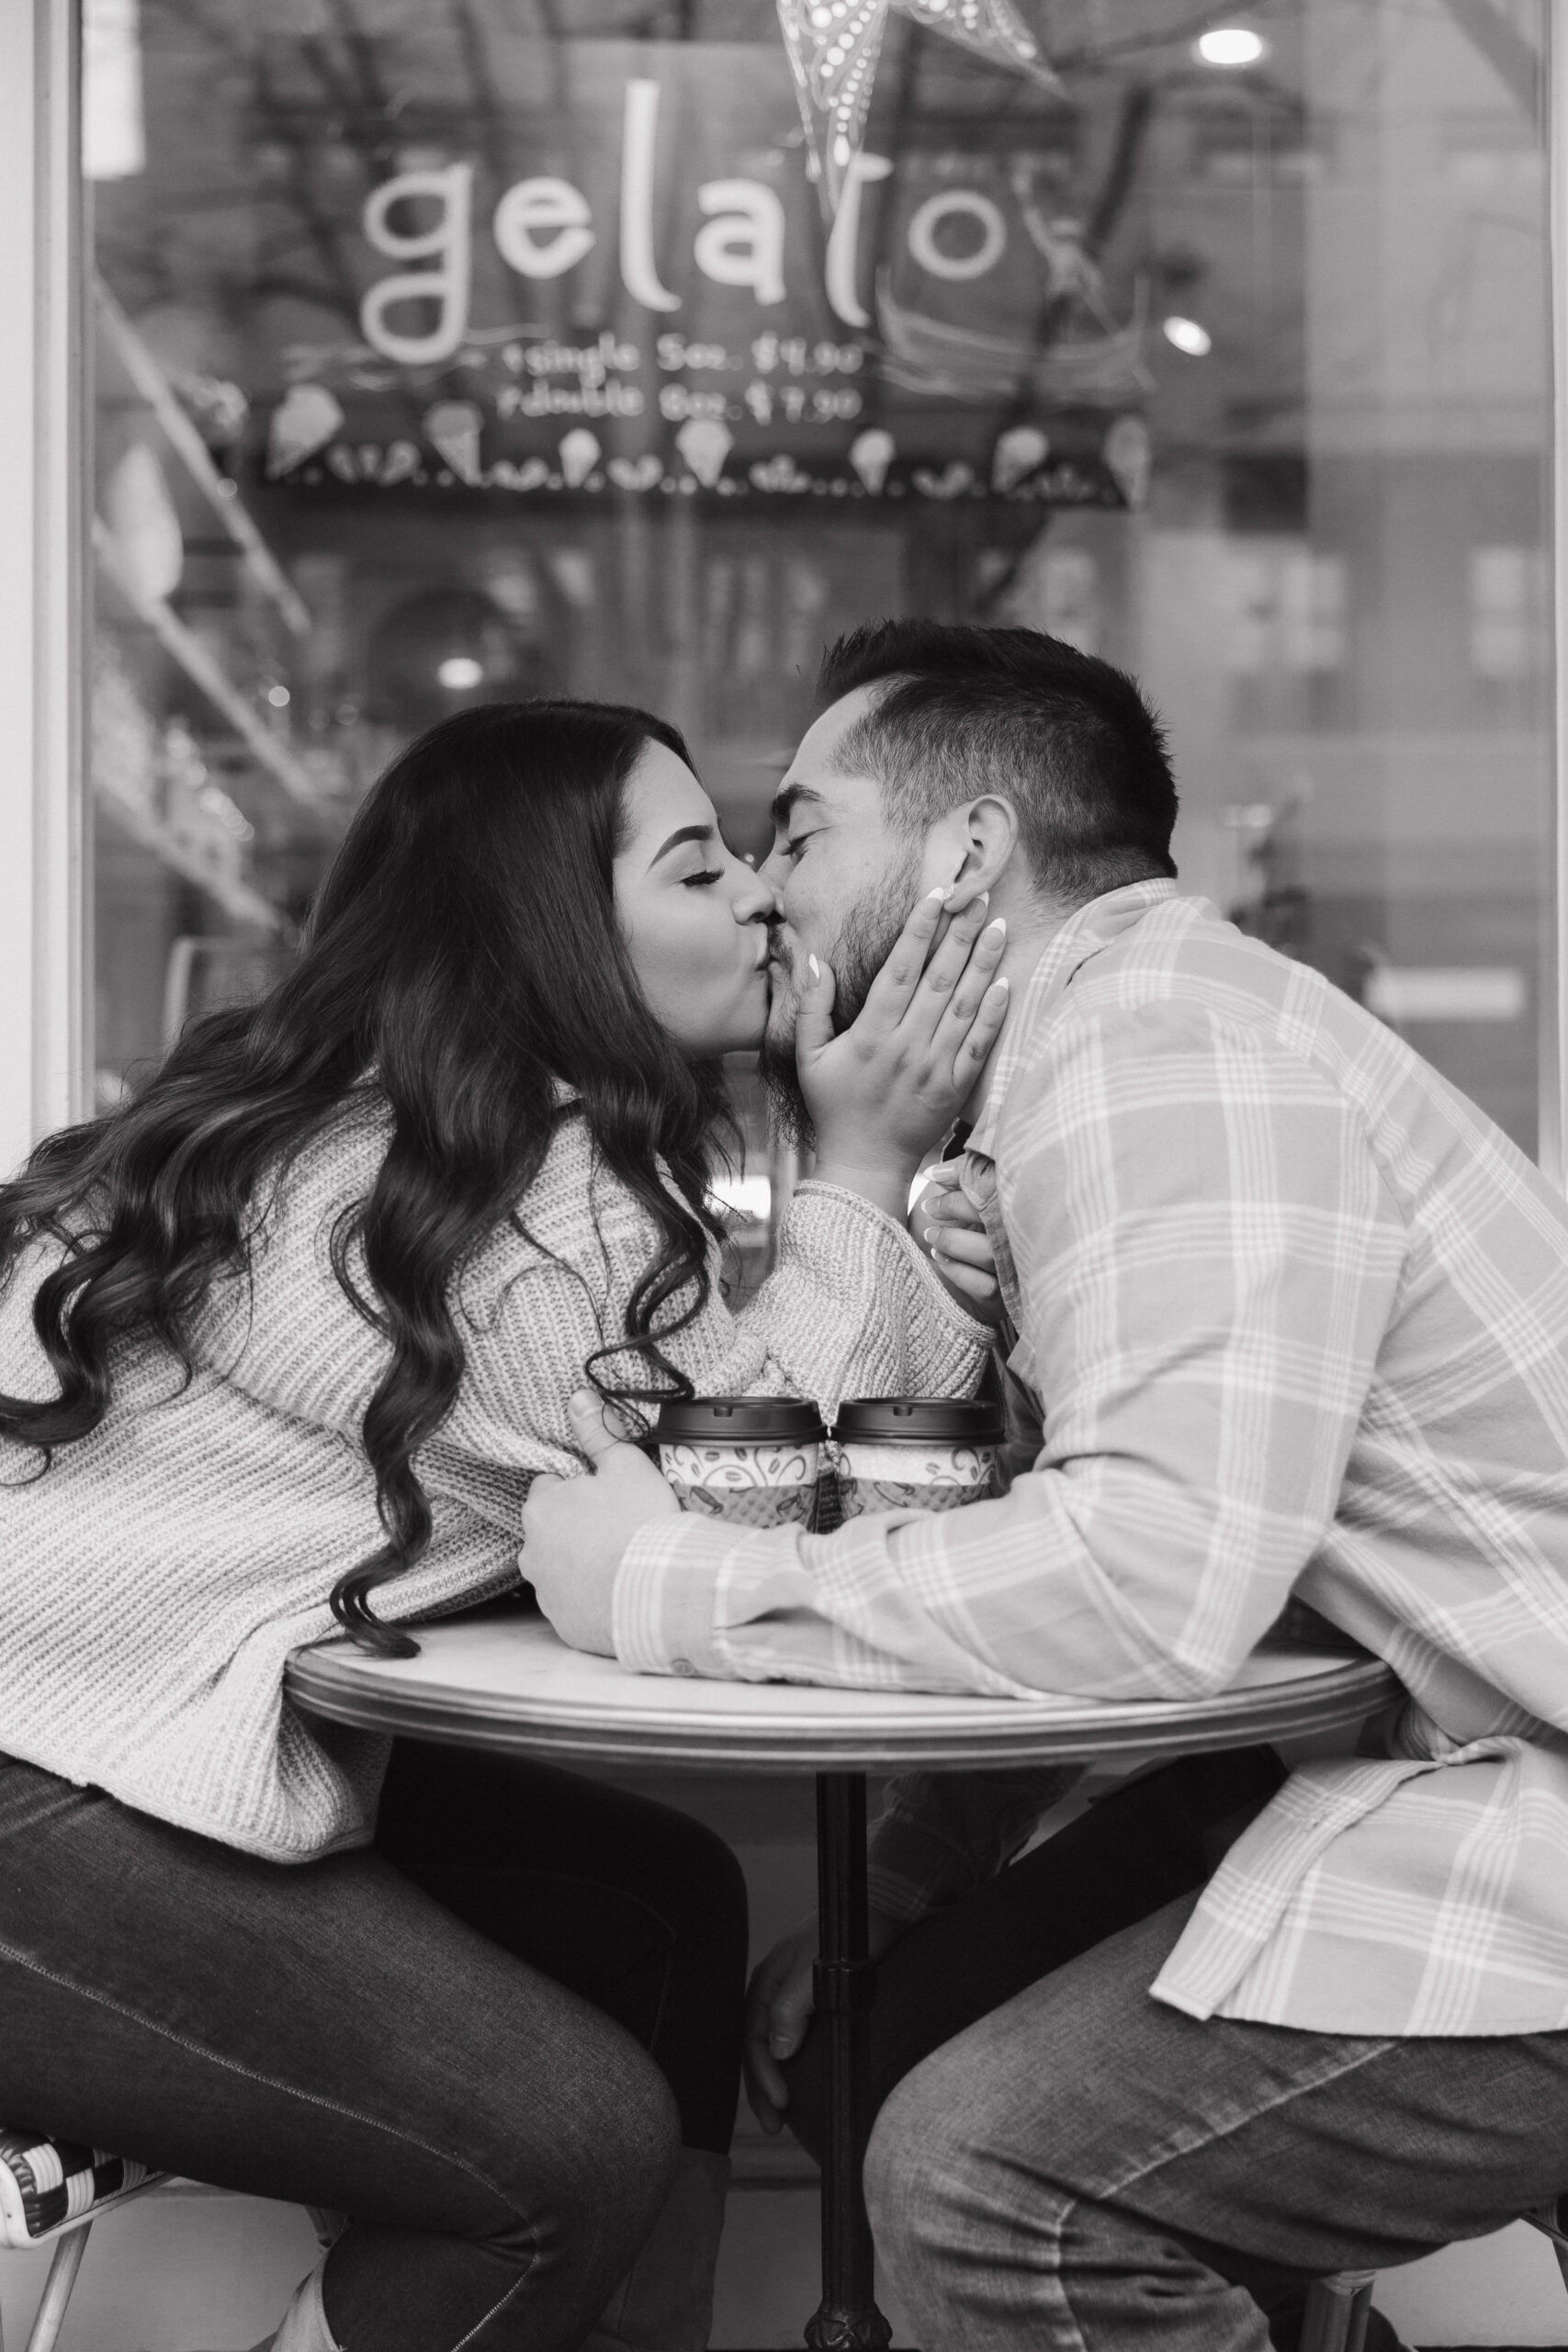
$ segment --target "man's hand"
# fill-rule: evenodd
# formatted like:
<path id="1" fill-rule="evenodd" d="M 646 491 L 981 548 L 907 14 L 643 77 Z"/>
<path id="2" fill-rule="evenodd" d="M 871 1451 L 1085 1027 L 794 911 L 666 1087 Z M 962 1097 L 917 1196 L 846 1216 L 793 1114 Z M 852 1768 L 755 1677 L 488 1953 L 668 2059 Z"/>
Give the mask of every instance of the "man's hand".
<path id="1" fill-rule="evenodd" d="M 612 1606 L 615 1577 L 631 1537 L 649 1521 L 680 1510 L 675 1497 L 657 1469 L 637 1448 L 623 1441 L 597 1396 L 584 1390 L 570 1398 L 569 1408 L 575 1442 L 591 1461 L 591 1476 L 568 1479 L 542 1474 L 534 1479 L 523 1513 L 525 1572 L 547 1619 L 562 1640 L 577 1648 L 613 1657 Z"/>
<path id="2" fill-rule="evenodd" d="M 781 2064 L 795 2054 L 806 2037 L 815 2007 L 813 1965 L 818 1955 L 818 1924 L 815 1914 L 783 1937 L 758 1965 L 749 1984 L 744 2021 L 743 2059 L 748 2102 L 763 2131 L 772 2136 L 781 2130 L 789 2097 Z M 873 1911 L 868 1926 L 868 1946 L 873 1960 L 880 1958 L 898 1937 L 898 1922 Z"/>
<path id="3" fill-rule="evenodd" d="M 961 1159 L 956 1159 L 937 1164 L 926 1171 L 926 1182 L 909 1212 L 908 1226 L 912 1237 L 929 1256 L 935 1271 L 970 1315 L 994 1327 L 999 1323 L 1004 1310 L 994 1266 L 994 1253 L 979 1212 L 960 1188 Z"/>

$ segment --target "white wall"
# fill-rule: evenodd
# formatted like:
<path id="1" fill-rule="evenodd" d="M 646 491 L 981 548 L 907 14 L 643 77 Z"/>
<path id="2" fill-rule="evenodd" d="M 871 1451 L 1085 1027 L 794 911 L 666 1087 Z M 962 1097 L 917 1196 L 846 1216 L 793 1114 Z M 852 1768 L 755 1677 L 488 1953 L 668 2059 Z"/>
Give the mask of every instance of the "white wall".
<path id="1" fill-rule="evenodd" d="M 1555 907 L 1546 970 L 1553 981 L 1558 1018 L 1542 1058 L 1542 1163 L 1560 1183 L 1568 1182 L 1568 1026 L 1562 998 L 1568 979 L 1568 27 L 1556 7 L 1540 12 L 1548 59 L 1552 364 L 1554 403 L 1553 461 L 1553 580 L 1556 666 Z"/>
<path id="2" fill-rule="evenodd" d="M 39 1133 L 74 1114 L 78 1098 L 85 966 L 82 940 L 82 836 L 77 759 L 79 409 L 74 357 L 79 340 L 78 205 L 73 135 L 75 31 L 71 0 L 0 0 L 0 318 L 6 325 L 6 361 L 0 368 L 0 1170 L 8 1170 Z"/>

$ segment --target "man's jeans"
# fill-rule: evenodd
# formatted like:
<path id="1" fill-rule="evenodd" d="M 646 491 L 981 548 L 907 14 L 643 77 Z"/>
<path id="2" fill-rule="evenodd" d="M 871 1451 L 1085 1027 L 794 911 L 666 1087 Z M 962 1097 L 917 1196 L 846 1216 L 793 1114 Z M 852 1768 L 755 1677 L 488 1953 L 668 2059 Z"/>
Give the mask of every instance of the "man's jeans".
<path id="1" fill-rule="evenodd" d="M 1568 2032 L 1503 2038 L 1390 2040 L 1346 2037 L 1224 2020 L 1197 2021 L 1150 1998 L 1147 1992 L 1194 1906 L 1189 1894 L 1048 1973 L 917 2064 L 886 2100 L 868 2153 L 865 2187 L 879 2250 L 908 2309 L 922 2352 L 1269 2352 L 1269 2312 L 1298 2308 L 1303 2280 L 1328 2271 L 1399 2265 L 1448 2242 L 1487 2233 L 1568 2186 Z"/>
<path id="2" fill-rule="evenodd" d="M 727 1848 L 682 1815 L 546 1768 L 400 1746 L 383 1802 L 379 1848 L 286 1869 L 175 1829 L 11 1759 L 0 1757 L 0 2121 L 46 2130 L 233 2188 L 345 2211 L 351 2220 L 328 2257 L 321 2285 L 327 2325 L 347 2352 L 566 2352 L 581 2342 L 660 2213 L 680 2144 L 725 2148 L 737 2091 L 746 1932 L 744 1884 Z"/>

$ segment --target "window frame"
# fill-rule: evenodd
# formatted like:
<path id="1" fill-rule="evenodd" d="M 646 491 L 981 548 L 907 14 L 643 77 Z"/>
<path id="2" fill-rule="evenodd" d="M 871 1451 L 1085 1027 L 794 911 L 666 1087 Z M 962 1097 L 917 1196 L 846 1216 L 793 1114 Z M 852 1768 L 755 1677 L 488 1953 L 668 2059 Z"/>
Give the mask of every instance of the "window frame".
<path id="1" fill-rule="evenodd" d="M 1568 1027 L 1562 997 L 1568 972 L 1568 667 L 1562 636 L 1568 611 L 1568 31 L 1553 7 L 1541 11 L 1545 43 L 1546 140 L 1549 178 L 1549 288 L 1552 418 L 1550 455 L 1552 544 L 1549 571 L 1551 606 L 1550 628 L 1553 670 L 1553 720 L 1551 869 L 1554 899 L 1543 922 L 1540 1041 L 1540 1163 L 1558 1189 L 1568 1189 Z"/>
<path id="2" fill-rule="evenodd" d="M 0 375 L 0 709 L 6 713 L 6 757 L 0 763 L 0 998 L 7 1026 L 6 1051 L 0 1055 L 0 1166 L 7 1174 L 43 1133 L 85 1113 L 90 932 L 83 753 L 85 612 L 82 516 L 85 430 L 81 193 L 78 168 L 79 15 L 75 0 L 7 0 L 0 8 L 0 216 L 9 227 L 0 244 L 0 310 L 28 340 L 22 364 Z"/>

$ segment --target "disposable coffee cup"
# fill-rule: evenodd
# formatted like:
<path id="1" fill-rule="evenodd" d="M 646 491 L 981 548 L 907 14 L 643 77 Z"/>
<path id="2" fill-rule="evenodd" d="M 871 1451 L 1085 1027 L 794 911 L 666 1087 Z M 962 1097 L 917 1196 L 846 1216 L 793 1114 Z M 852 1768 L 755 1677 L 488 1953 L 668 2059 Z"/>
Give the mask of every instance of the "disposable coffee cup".
<path id="1" fill-rule="evenodd" d="M 998 1460 L 1005 1431 L 1001 1408 L 993 1403 L 974 1399 L 889 1397 L 852 1400 L 841 1406 L 832 1433 L 832 1450 L 842 1520 L 900 1507 L 939 1512 L 983 1499 L 998 1492 Z"/>
<path id="2" fill-rule="evenodd" d="M 660 1408 L 654 1430 L 661 1471 L 685 1510 L 754 1528 L 813 1523 L 826 1432 L 817 1406 L 792 1399 L 718 1396 L 665 1402 Z"/>

